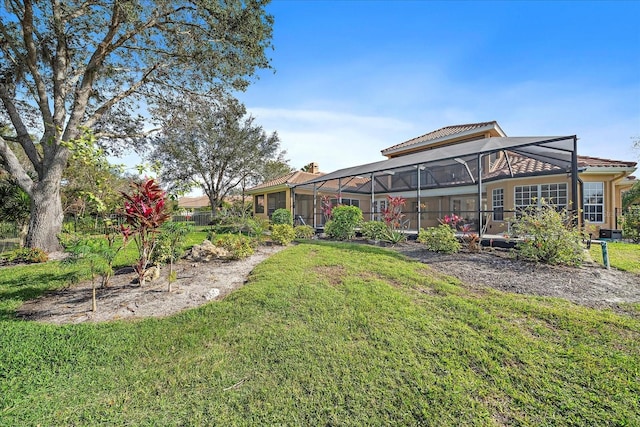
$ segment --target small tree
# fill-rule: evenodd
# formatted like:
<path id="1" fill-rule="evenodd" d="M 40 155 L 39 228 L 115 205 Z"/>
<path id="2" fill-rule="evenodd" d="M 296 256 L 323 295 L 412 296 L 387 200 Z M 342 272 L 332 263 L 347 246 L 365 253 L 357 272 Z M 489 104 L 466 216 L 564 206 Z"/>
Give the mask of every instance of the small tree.
<path id="1" fill-rule="evenodd" d="M 167 222 L 162 225 L 158 244 L 152 256 L 155 263 L 169 263 L 168 286 L 168 292 L 172 292 L 172 283 L 177 280 L 176 273 L 173 269 L 173 265 L 184 253 L 184 239 L 193 229 L 191 225 L 175 222 Z"/>
<path id="2" fill-rule="evenodd" d="M 125 199 L 125 215 L 128 226 L 122 225 L 121 229 L 126 242 L 129 238 L 133 238 L 136 244 L 139 255 L 137 263 L 134 267 L 138 276 L 140 287 L 145 285 L 145 274 L 156 245 L 160 226 L 169 219 L 170 215 L 166 206 L 166 194 L 153 179 L 147 179 L 143 184 L 132 183 L 132 194 L 122 193 Z"/>

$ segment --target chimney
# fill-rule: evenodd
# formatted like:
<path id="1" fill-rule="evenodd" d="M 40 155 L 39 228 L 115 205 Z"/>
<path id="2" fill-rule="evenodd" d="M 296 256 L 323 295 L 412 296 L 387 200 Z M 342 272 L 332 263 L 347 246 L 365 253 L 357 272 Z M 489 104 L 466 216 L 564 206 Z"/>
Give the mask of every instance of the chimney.
<path id="1" fill-rule="evenodd" d="M 312 162 L 309 164 L 310 168 L 310 173 L 314 174 L 318 174 L 320 172 L 319 170 L 319 166 L 317 162 Z"/>

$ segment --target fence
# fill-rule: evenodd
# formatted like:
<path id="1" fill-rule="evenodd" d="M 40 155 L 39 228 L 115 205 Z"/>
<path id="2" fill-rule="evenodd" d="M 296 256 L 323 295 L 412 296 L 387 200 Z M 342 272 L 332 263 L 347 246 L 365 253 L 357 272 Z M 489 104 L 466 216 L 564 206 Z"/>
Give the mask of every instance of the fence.
<path id="1" fill-rule="evenodd" d="M 19 232 L 15 224 L 6 222 L 0 222 L 0 253 L 14 249 L 20 246 Z"/>

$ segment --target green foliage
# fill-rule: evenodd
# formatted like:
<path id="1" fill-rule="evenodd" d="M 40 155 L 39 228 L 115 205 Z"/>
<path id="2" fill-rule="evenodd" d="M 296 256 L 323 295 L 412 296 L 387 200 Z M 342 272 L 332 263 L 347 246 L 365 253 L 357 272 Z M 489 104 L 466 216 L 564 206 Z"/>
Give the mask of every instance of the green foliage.
<path id="1" fill-rule="evenodd" d="M 399 230 L 392 228 L 388 228 L 385 233 L 383 240 L 392 244 L 395 244 L 403 242 L 407 240 L 406 234 Z"/>
<path id="2" fill-rule="evenodd" d="M 454 229 L 446 224 L 441 224 L 436 227 L 430 227 L 426 229 L 420 229 L 417 241 L 425 245 L 426 249 L 430 251 L 450 254 L 459 252 L 461 248 L 460 243 L 456 237 Z"/>
<path id="3" fill-rule="evenodd" d="M 293 216 L 289 210 L 280 208 L 281 209 L 276 209 L 273 213 L 271 217 L 271 222 L 274 224 L 288 224 L 293 226 Z"/>
<path id="4" fill-rule="evenodd" d="M 14 308 L 37 292 L 62 287 L 66 278 L 56 263 L 0 269 L 0 424 L 10 426 L 135 425 L 183 426 L 208 425 L 240 426 L 263 425 L 485 426 L 496 425 L 533 426 L 634 426 L 640 424 L 640 382 L 636 381 L 640 357 L 638 308 L 630 315 L 584 307 L 556 298 L 542 298 L 470 287 L 390 251 L 365 245 L 313 242 L 290 247 L 257 266 L 246 285 L 219 301 L 166 318 L 125 322 L 87 323 L 58 326 L 15 319 Z"/>
<path id="5" fill-rule="evenodd" d="M 571 215 L 565 208 L 559 211 L 542 199 L 540 207 L 532 206 L 523 210 L 512 222 L 511 227 L 512 232 L 520 238 L 516 244 L 516 255 L 520 258 L 531 261 L 550 264 L 579 265 L 584 261 L 583 235 L 573 223 Z"/>
<path id="6" fill-rule="evenodd" d="M 251 239 L 243 235 L 233 234 L 225 234 L 215 239 L 213 242 L 214 246 L 222 247 L 229 251 L 232 259 L 240 259 L 245 258 L 253 254 L 254 252 Z"/>
<path id="7" fill-rule="evenodd" d="M 622 200 L 622 206 L 623 210 L 626 210 L 634 205 L 640 205 L 640 180 L 633 185 L 631 189 L 623 193 Z"/>
<path id="8" fill-rule="evenodd" d="M 294 227 L 295 234 L 295 238 L 298 239 L 312 239 L 315 235 L 315 230 L 312 226 L 308 225 L 299 225 Z"/>
<path id="9" fill-rule="evenodd" d="M 337 206 L 330 211 L 332 219 L 325 223 L 325 232 L 329 237 L 340 240 L 349 240 L 355 238 L 355 229 L 363 223 L 363 215 L 361 210 L 355 206 Z"/>
<path id="10" fill-rule="evenodd" d="M 371 240 L 384 240 L 386 236 L 387 232 L 387 226 L 385 222 L 381 221 L 368 221 L 363 223 L 361 227 L 361 231 L 364 237 Z"/>
<path id="11" fill-rule="evenodd" d="M 47 253 L 38 248 L 17 248 L 3 255 L 3 258 L 11 262 L 32 263 L 43 263 L 48 261 L 48 257 Z"/>
<path id="12" fill-rule="evenodd" d="M 185 239 L 187 235 L 193 231 L 193 227 L 185 223 L 173 222 L 167 222 L 162 225 L 156 246 L 151 258 L 151 262 L 155 264 L 169 264 L 178 260 L 185 253 Z"/>
<path id="13" fill-rule="evenodd" d="M 281 245 L 287 245 L 293 241 L 296 236 L 295 231 L 293 226 L 289 224 L 274 224 L 272 227 L 271 236 L 272 240 L 277 243 Z"/>
<path id="14" fill-rule="evenodd" d="M 625 213 L 622 225 L 623 237 L 631 240 L 636 243 L 640 243 L 640 205 L 636 205 L 628 208 Z"/>

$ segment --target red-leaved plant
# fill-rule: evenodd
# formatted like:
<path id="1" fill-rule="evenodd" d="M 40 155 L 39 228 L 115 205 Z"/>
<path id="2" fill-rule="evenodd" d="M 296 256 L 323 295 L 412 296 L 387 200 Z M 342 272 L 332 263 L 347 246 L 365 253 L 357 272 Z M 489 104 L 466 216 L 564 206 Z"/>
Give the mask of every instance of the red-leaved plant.
<path id="1" fill-rule="evenodd" d="M 402 213 L 402 209 L 405 204 L 406 200 L 402 197 L 398 196 L 397 197 L 387 196 L 387 206 L 382 211 L 382 216 L 385 223 L 390 230 L 395 230 L 400 229 L 402 225 L 402 221 L 405 215 Z"/>
<path id="2" fill-rule="evenodd" d="M 125 243 L 131 238 L 135 241 L 139 254 L 138 262 L 134 267 L 137 274 L 140 286 L 145 286 L 145 274 L 152 254 L 157 242 L 157 237 L 160 227 L 170 216 L 166 204 L 166 194 L 153 179 L 147 179 L 142 183 L 132 183 L 131 186 L 133 190 L 131 194 L 122 193 L 125 199 L 125 214 L 127 225 L 121 225 L 121 231 L 124 237 Z"/>

